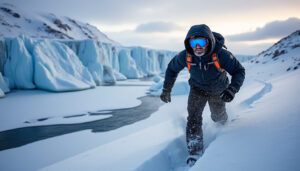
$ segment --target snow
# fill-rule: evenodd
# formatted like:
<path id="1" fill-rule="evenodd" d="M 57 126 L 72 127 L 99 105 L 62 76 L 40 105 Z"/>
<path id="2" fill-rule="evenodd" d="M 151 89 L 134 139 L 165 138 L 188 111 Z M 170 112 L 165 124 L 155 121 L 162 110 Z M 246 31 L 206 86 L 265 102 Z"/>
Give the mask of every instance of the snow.
<path id="1" fill-rule="evenodd" d="M 59 119 L 78 114 L 89 114 L 89 112 L 93 112 L 101 110 L 107 110 L 132 107 L 139 105 L 140 101 L 136 99 L 137 97 L 144 96 L 147 86 L 118 86 L 114 87 L 108 86 L 102 86 L 82 91 L 72 92 L 60 92 L 62 93 L 47 92 L 39 90 L 16 90 L 7 94 L 5 98 L 0 100 L 0 108 L 1 118 L 0 131 L 18 128 L 19 127 L 31 126 L 31 123 L 23 123 L 26 121 L 35 121 L 41 118 L 49 118 L 49 119 L 40 123 L 52 122 L 51 120 Z M 76 118 L 63 119 L 67 124 L 67 120 L 72 120 Z M 93 116 L 90 118 L 99 119 Z"/>
<path id="2" fill-rule="evenodd" d="M 300 166 L 298 161 L 300 156 L 298 152 L 298 145 L 300 142 L 299 130 L 300 126 L 298 124 L 300 120 L 298 107 L 300 104 L 297 99 L 299 90 L 297 84 L 299 84 L 299 72 L 287 74 L 271 81 L 273 86 L 272 91 L 261 98 L 259 102 L 252 108 L 240 113 L 240 117 L 239 122 L 230 123 L 226 128 L 224 128 L 217 138 L 207 149 L 204 156 L 201 158 L 191 170 L 221 170 L 225 168 L 229 168 L 233 171 L 244 170 L 297 170 Z"/>
<path id="3" fill-rule="evenodd" d="M 231 121 L 225 126 L 216 125 L 210 118 L 209 109 L 205 107 L 203 125 L 206 152 L 190 170 L 224 170 L 224 168 L 231 170 L 294 170 L 299 167 L 298 158 L 300 157 L 297 149 L 300 139 L 298 131 L 299 127 L 298 105 L 297 96 L 299 80 L 298 77 L 300 73 L 296 72 L 288 73 L 268 80 L 272 85 L 271 91 L 261 91 L 252 95 L 261 94 L 260 100 L 250 97 L 252 107 L 242 105 L 242 101 L 236 101 L 232 104 L 228 104 L 229 117 Z M 129 129 L 134 129 L 126 136 L 115 140 L 66 159 L 44 168 L 40 170 L 55 170 L 59 169 L 68 170 L 72 169 L 77 170 L 83 167 L 88 170 L 154 170 L 189 170 L 185 165 L 185 161 L 187 154 L 185 144 L 184 132 L 185 128 L 186 107 L 187 96 L 173 96 L 172 102 L 161 107 L 159 111 L 155 113 L 148 119 L 121 129 L 124 130 Z M 249 90 L 250 84 L 241 89 L 241 94 Z M 266 86 L 261 82 L 253 81 L 253 84 L 261 84 L 261 90 Z M 144 129 L 139 129 L 142 124 Z M 294 99 L 292 103 L 288 99 Z"/>

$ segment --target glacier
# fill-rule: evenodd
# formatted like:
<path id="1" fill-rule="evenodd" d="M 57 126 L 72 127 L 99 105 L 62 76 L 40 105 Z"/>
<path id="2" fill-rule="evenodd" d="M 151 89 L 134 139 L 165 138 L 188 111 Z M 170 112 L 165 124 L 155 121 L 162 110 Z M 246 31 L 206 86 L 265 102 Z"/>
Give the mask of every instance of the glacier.
<path id="1" fill-rule="evenodd" d="M 10 91 L 8 84 L 8 80 L 4 77 L 2 75 L 0 71 L 0 98 L 5 96 L 5 92 L 6 93 Z"/>
<path id="2" fill-rule="evenodd" d="M 4 79 L 8 80 L 7 86 L 11 89 L 39 89 L 56 92 L 82 90 L 92 88 L 103 85 L 112 85 L 119 81 L 130 79 L 136 79 L 144 77 L 158 75 L 164 72 L 167 64 L 176 53 L 171 51 L 150 49 L 142 47 L 124 47 L 92 39 L 80 40 L 58 40 L 46 39 L 30 38 L 24 35 L 19 35 L 18 37 L 10 38 L 5 38 L 0 41 L 0 70 Z"/>

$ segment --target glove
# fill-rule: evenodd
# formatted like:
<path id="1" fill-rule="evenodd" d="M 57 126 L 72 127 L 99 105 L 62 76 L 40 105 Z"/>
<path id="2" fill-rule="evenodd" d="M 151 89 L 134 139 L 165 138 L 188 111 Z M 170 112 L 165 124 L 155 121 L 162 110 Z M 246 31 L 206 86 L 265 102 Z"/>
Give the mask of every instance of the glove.
<path id="1" fill-rule="evenodd" d="M 164 102 L 166 103 L 171 102 L 171 91 L 166 89 L 163 89 L 161 96 L 160 94 L 160 99 Z"/>
<path id="2" fill-rule="evenodd" d="M 235 95 L 235 94 L 237 91 L 236 89 L 232 87 L 229 87 L 223 91 L 220 95 L 220 98 L 225 102 L 231 102 L 233 99 Z"/>

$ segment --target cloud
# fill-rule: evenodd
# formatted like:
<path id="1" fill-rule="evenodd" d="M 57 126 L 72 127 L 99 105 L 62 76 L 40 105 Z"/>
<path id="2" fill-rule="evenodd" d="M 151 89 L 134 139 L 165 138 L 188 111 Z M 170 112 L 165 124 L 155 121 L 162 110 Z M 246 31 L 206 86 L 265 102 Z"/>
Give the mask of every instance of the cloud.
<path id="1" fill-rule="evenodd" d="M 300 19 L 296 18 L 289 18 L 289 19 L 282 21 L 275 21 L 268 23 L 263 27 L 261 28 L 257 28 L 255 31 L 238 34 L 229 36 L 227 36 L 228 40 L 233 41 L 253 41 L 266 39 L 271 38 L 278 38 L 286 36 L 290 34 L 295 31 L 300 29 Z"/>
<path id="2" fill-rule="evenodd" d="M 138 25 L 135 31 L 138 32 L 168 32 L 176 30 L 180 30 L 183 29 L 179 26 L 175 24 L 170 22 L 165 22 L 160 21 L 156 22 L 151 22 L 143 24 Z"/>
<path id="3" fill-rule="evenodd" d="M 156 49 L 162 49 L 176 51 L 180 51 L 184 49 L 184 41 L 185 33 L 180 36 L 174 37 L 171 35 L 163 33 L 145 34 L 138 34 L 133 30 L 125 30 L 127 31 L 115 32 L 107 32 L 107 34 L 111 39 L 116 40 L 125 46 L 141 46 Z"/>
<path id="4" fill-rule="evenodd" d="M 275 42 L 273 43 L 267 43 L 253 44 L 249 44 L 241 42 L 231 42 L 227 44 L 227 46 L 228 50 L 234 54 L 232 55 L 256 55 L 261 52 L 267 49 L 272 46 Z"/>

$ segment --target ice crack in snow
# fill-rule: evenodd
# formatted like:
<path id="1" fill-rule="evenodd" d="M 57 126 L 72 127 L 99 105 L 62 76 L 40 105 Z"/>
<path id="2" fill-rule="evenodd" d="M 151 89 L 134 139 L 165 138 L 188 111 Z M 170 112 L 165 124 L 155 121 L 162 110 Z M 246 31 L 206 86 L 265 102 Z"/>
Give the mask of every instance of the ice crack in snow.
<path id="1" fill-rule="evenodd" d="M 253 108 L 252 104 L 256 101 L 260 99 L 266 94 L 272 91 L 272 85 L 273 84 L 262 81 L 257 80 L 257 81 L 262 83 L 266 85 L 260 90 L 260 91 L 249 98 L 240 103 L 241 106 L 246 107 L 244 106 L 251 108 Z"/>

